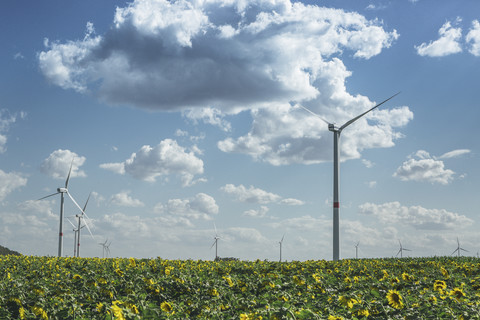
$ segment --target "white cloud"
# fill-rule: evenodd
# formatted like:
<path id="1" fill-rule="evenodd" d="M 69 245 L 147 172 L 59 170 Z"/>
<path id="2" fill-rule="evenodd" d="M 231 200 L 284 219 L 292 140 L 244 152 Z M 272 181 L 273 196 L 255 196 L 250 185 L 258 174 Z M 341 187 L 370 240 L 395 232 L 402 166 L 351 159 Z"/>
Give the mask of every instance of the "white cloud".
<path id="1" fill-rule="evenodd" d="M 447 169 L 445 169 L 443 161 L 433 158 L 425 150 L 419 150 L 415 155 L 418 159 L 411 158 L 403 163 L 396 171 L 393 176 L 405 181 L 413 180 L 414 181 L 437 183 L 445 185 L 451 182 L 453 179 L 454 171 Z"/>
<path id="2" fill-rule="evenodd" d="M 269 210 L 269 208 L 265 206 L 261 206 L 260 208 L 256 210 L 252 209 L 245 211 L 243 215 L 246 216 L 258 218 L 265 217 L 267 213 Z"/>
<path id="3" fill-rule="evenodd" d="M 231 130 L 231 124 L 223 118 L 223 114 L 219 109 L 213 108 L 196 108 L 194 109 L 190 109 L 183 113 L 185 117 L 192 120 L 196 123 L 198 120 L 202 120 L 205 123 L 217 126 L 223 130 L 227 132 Z"/>
<path id="4" fill-rule="evenodd" d="M 292 198 L 285 198 L 287 199 L 283 199 L 278 203 L 292 206 L 297 206 L 304 205 L 305 203 L 304 201 Z"/>
<path id="5" fill-rule="evenodd" d="M 263 161 L 275 165 L 285 165 L 295 163 L 309 164 L 330 161 L 333 147 L 332 134 L 324 122 L 302 109 L 285 104 L 276 106 L 276 108 L 255 110 L 252 114 L 253 118 L 252 128 L 248 134 L 235 138 L 228 138 L 218 143 L 218 147 L 225 152 L 248 154 L 258 161 Z M 359 119 L 342 133 L 342 138 L 341 160 L 360 158 L 363 149 L 393 147 L 395 140 L 403 136 L 394 130 L 408 123 L 413 117 L 413 113 L 406 107 L 378 111 Z M 334 119 L 336 123 L 343 123 L 374 106 L 374 102 L 370 102 L 367 98 L 360 96 L 354 97 L 345 92 L 343 75 L 340 82 L 336 82 L 337 88 L 323 88 L 330 90 L 332 95 L 327 94 L 327 98 L 323 97 L 313 100 L 306 105 L 309 109 L 327 119 Z M 342 63 L 338 60 L 329 67 L 336 69 Z M 367 119 L 377 120 L 377 125 L 372 125 L 368 123 Z"/>
<path id="6" fill-rule="evenodd" d="M 460 27 L 454 28 L 449 20 L 438 30 L 440 38 L 436 40 L 428 43 L 423 43 L 418 46 L 414 46 L 420 56 L 439 57 L 457 53 L 461 52 L 462 48 L 460 42 L 462 35 L 462 30 Z M 456 24 L 462 20 L 457 19 Z"/>
<path id="7" fill-rule="evenodd" d="M 348 51 L 356 58 L 369 59 L 389 47 L 399 37 L 396 31 L 385 31 L 379 20 L 368 20 L 359 14 L 286 0 L 273 1 L 222 1 L 218 2 L 196 1 L 136 0 L 125 7 L 116 9 L 113 27 L 106 33 L 98 36 L 92 34 L 93 25 L 88 25 L 85 39 L 63 43 L 46 41 L 45 50 L 38 55 L 40 68 L 45 76 L 56 85 L 83 92 L 88 89 L 96 91 L 101 98 L 113 104 L 128 104 L 150 109 L 177 110 L 192 107 L 212 107 L 223 111 L 236 112 L 241 109 L 286 102 L 312 99 L 322 91 L 317 82 L 322 76 L 321 66 L 325 61 Z M 207 120 L 219 121 L 218 116 Z"/>
<path id="8" fill-rule="evenodd" d="M 368 215 L 372 215 L 383 224 L 388 225 L 395 225 L 399 224 L 412 227 L 416 229 L 429 230 L 435 230 L 452 229 L 460 227 L 465 227 L 471 225 L 474 221 L 461 214 L 448 211 L 444 209 L 427 209 L 420 206 L 410 206 L 412 207 L 403 206 L 398 202 L 390 202 L 388 203 L 380 204 L 366 203 L 359 206 L 360 213 Z"/>
<path id="9" fill-rule="evenodd" d="M 469 52 L 475 56 L 480 56 L 480 23 L 478 20 L 474 20 L 473 22 L 472 20 L 472 26 L 465 38 L 466 42 L 470 45 Z"/>
<path id="10" fill-rule="evenodd" d="M 7 109 L 0 109 L 0 153 L 4 153 L 6 151 L 7 137 L 4 133 L 8 132 L 10 128 L 11 124 L 15 123 L 17 119 L 17 114 L 10 114 Z M 26 115 L 27 114 L 22 111 L 19 116 L 23 119 Z"/>
<path id="11" fill-rule="evenodd" d="M 441 159 L 445 159 L 457 157 L 461 156 L 465 154 L 467 154 L 471 152 L 471 150 L 467 149 L 458 149 L 446 153 L 437 158 Z"/>
<path id="12" fill-rule="evenodd" d="M 137 179 L 151 182 L 155 182 L 158 177 L 164 177 L 173 174 L 179 175 L 183 186 L 189 186 L 201 180 L 193 181 L 194 177 L 203 173 L 203 161 L 195 156 L 195 152 L 188 152 L 174 140 L 169 139 L 165 139 L 156 146 L 152 147 L 148 145 L 143 146 L 138 152 L 132 154 L 130 158 L 120 163 L 109 163 L 101 164 L 100 167 L 114 172 L 120 174 L 128 174 Z"/>
<path id="13" fill-rule="evenodd" d="M 86 177 L 86 173 L 79 168 L 86 162 L 86 158 L 75 153 L 69 150 L 58 149 L 51 153 L 42 163 L 40 169 L 43 173 L 56 179 L 66 179 L 68 175 L 71 166 L 71 173 L 70 178 L 77 177 Z"/>
<path id="14" fill-rule="evenodd" d="M 143 207 L 144 203 L 137 199 L 132 198 L 129 194 L 130 194 L 130 191 L 122 191 L 122 192 L 112 195 L 111 200 L 110 198 L 111 203 L 117 206 L 132 207 Z"/>
<path id="15" fill-rule="evenodd" d="M 221 188 L 222 191 L 226 193 L 234 196 L 237 201 L 252 203 L 262 204 L 266 204 L 280 200 L 281 198 L 280 196 L 263 190 L 255 187 L 251 186 L 247 189 L 246 187 L 242 185 L 236 186 L 232 184 L 228 184 Z"/>
<path id="16" fill-rule="evenodd" d="M 187 220 L 181 220 L 184 222 L 188 221 L 188 225 L 192 225 L 189 219 L 196 219 L 211 220 L 214 215 L 218 214 L 219 208 L 214 198 L 204 193 L 198 193 L 195 197 L 184 199 L 169 199 L 166 204 L 159 203 L 155 205 L 154 211 L 169 221 L 176 221 L 180 218 Z"/>
<path id="17" fill-rule="evenodd" d="M 0 169 L 0 201 L 3 201 L 6 197 L 7 195 L 11 193 L 17 189 L 22 187 L 26 185 L 27 183 L 27 178 L 25 178 L 20 174 L 14 172 L 8 173 Z"/>

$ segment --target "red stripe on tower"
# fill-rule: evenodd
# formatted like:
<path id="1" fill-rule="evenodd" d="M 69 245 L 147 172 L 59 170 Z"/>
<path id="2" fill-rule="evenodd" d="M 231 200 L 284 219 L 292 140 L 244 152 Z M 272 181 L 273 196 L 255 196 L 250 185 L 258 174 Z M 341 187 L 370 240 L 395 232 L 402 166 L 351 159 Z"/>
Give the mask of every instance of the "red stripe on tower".
<path id="1" fill-rule="evenodd" d="M 339 208 L 339 202 L 334 202 L 333 207 L 335 208 Z"/>
<path id="2" fill-rule="evenodd" d="M 59 233 L 59 236 L 63 236 L 63 233 Z"/>

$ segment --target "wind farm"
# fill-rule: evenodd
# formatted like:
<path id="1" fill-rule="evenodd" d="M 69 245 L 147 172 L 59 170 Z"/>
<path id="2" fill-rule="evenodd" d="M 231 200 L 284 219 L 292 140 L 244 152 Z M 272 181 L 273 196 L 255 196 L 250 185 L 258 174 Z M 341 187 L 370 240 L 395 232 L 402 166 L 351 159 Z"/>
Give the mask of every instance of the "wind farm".
<path id="1" fill-rule="evenodd" d="M 111 256 L 121 257 L 211 260 L 229 255 L 244 260 L 281 260 L 295 261 L 390 257 L 398 254 L 398 238 L 412 251 L 401 251 L 397 257 L 450 256 L 461 240 L 460 256 L 476 256 L 480 241 L 477 230 L 478 186 L 478 113 L 475 84 L 480 80 L 474 68 L 479 60 L 477 3 L 432 12 L 430 3 L 407 1 L 383 6 L 344 1 L 323 3 L 246 1 L 244 6 L 231 3 L 214 9 L 205 2 L 186 1 L 185 6 L 150 0 L 92 3 L 88 1 L 62 7 L 59 13 L 42 3 L 31 4 L 31 17 L 18 2 L 6 1 L 5 12 L 11 12 L 0 32 L 7 48 L 2 57 L 0 116 L 0 244 L 28 255 L 102 257 L 103 249 L 98 243 L 112 240 Z M 214 254 L 212 221 L 221 226 Z M 398 16 L 419 17 L 415 22 Z M 427 17 L 431 23 L 420 25 Z M 279 240 L 287 234 L 280 248 Z"/>

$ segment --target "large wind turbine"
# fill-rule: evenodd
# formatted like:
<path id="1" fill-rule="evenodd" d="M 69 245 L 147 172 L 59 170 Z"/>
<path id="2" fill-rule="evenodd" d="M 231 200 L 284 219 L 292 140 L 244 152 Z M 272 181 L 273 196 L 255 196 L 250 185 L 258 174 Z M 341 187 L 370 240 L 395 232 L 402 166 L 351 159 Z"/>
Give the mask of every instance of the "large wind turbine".
<path id="1" fill-rule="evenodd" d="M 282 260 L 282 246 L 284 238 L 285 233 L 282 237 L 282 238 L 279 242 L 280 249 L 280 253 L 279 262 L 283 261 Z"/>
<path id="2" fill-rule="evenodd" d="M 333 148 L 334 168 L 333 179 L 334 177 L 333 190 L 333 260 L 339 260 L 340 253 L 339 252 L 339 210 L 340 206 L 339 199 L 339 162 L 340 156 L 339 141 L 341 133 L 346 127 L 350 125 L 354 122 L 373 110 L 391 99 L 400 93 L 400 91 L 394 95 L 361 114 L 348 121 L 344 124 L 338 128 L 334 123 L 331 123 L 322 118 L 318 115 L 310 110 L 302 106 L 301 107 L 310 113 L 318 117 L 328 125 L 328 129 L 333 132 Z"/>
<path id="3" fill-rule="evenodd" d="M 214 241 L 210 249 L 214 247 L 212 246 L 215 246 L 215 261 L 218 260 L 218 241 L 220 238 L 219 239 L 215 223 L 214 224 L 215 234 Z"/>
<path id="4" fill-rule="evenodd" d="M 37 200 L 40 200 L 59 194 L 61 195 L 60 212 L 59 234 L 58 255 L 60 257 L 62 257 L 63 253 L 63 227 L 64 205 L 64 201 L 65 195 L 66 193 L 69 197 L 77 207 L 78 208 L 82 211 L 82 209 L 74 199 L 68 191 L 68 184 L 70 177 L 72 169 L 74 159 L 72 159 L 72 160 L 65 184 L 65 187 L 61 187 L 57 188 L 57 192 L 53 194 L 48 195 Z"/>
<path id="5" fill-rule="evenodd" d="M 400 253 L 401 258 L 403 258 L 403 251 L 412 251 L 409 249 L 403 248 L 402 244 L 401 244 L 400 240 L 398 240 L 400 247 L 399 251 L 397 253 L 396 258 Z"/>
<path id="6" fill-rule="evenodd" d="M 462 251 L 469 252 L 469 251 L 464 249 L 460 247 L 460 245 L 458 237 L 457 238 L 457 248 L 451 255 L 455 254 L 456 251 L 459 258 L 460 256 L 460 251 Z"/>

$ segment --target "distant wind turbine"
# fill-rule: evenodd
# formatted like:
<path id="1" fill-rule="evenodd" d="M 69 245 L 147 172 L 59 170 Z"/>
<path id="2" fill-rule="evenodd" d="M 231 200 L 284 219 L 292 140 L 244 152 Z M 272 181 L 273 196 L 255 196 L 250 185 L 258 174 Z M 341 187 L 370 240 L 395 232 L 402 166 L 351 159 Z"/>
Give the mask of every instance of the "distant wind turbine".
<path id="1" fill-rule="evenodd" d="M 76 256 L 79 257 L 80 247 L 81 232 L 80 232 L 83 227 L 86 227 L 90 234 L 93 240 L 96 241 L 89 227 L 85 218 L 89 218 L 88 217 L 85 212 L 91 193 L 90 193 L 85 204 L 81 213 L 76 215 L 78 219 L 77 236 L 77 245 Z M 81 221 L 82 223 L 82 218 L 84 220 L 84 224 L 82 227 Z"/>
<path id="2" fill-rule="evenodd" d="M 333 145 L 334 161 L 334 171 L 333 178 L 334 176 L 333 191 L 333 260 L 340 260 L 339 245 L 339 210 L 340 206 L 339 201 L 339 160 L 340 156 L 339 141 L 341 132 L 348 126 L 365 115 L 386 102 L 393 98 L 401 92 L 399 92 L 394 95 L 380 103 L 363 113 L 355 117 L 348 121 L 340 127 L 335 126 L 335 124 L 327 121 L 315 113 L 308 109 L 300 105 L 304 109 L 315 116 L 319 118 L 323 121 L 328 125 L 328 129 L 333 132 L 334 141 Z"/>
<path id="3" fill-rule="evenodd" d="M 107 259 L 110 252 L 109 246 L 111 245 L 111 241 L 110 241 L 107 246 L 108 239 L 108 237 L 103 243 L 99 243 L 99 245 L 101 245 L 103 247 L 102 258 L 105 258 L 105 253 L 107 253 Z"/>
<path id="4" fill-rule="evenodd" d="M 355 258 L 358 259 L 358 247 L 360 242 L 358 241 L 355 246 Z"/>
<path id="5" fill-rule="evenodd" d="M 215 223 L 214 222 L 214 226 L 215 234 L 214 241 L 210 249 L 214 247 L 212 246 L 215 246 L 215 261 L 218 260 L 218 240 L 220 239 L 218 235 Z"/>
<path id="6" fill-rule="evenodd" d="M 454 253 L 457 252 L 457 256 L 460 257 L 460 251 L 462 251 L 469 252 L 469 251 L 464 249 L 460 247 L 460 245 L 458 237 L 457 238 L 457 246 L 456 250 L 450 255 L 452 255 L 456 254 Z"/>
<path id="7" fill-rule="evenodd" d="M 403 257 L 403 251 L 412 251 L 409 249 L 403 248 L 402 244 L 401 244 L 400 240 L 398 240 L 400 247 L 399 252 L 398 250 L 396 257 L 398 257 L 399 253 L 402 259 Z"/>
<path id="8" fill-rule="evenodd" d="M 67 176 L 65 184 L 65 187 L 61 187 L 57 188 L 57 192 L 53 194 L 48 195 L 37 200 L 40 200 L 59 194 L 61 195 L 60 212 L 59 235 L 58 252 L 58 256 L 62 258 L 63 252 L 63 228 L 64 206 L 64 198 L 66 193 L 81 212 L 83 210 L 82 209 L 68 191 L 68 184 L 70 177 L 72 169 L 74 159 L 72 159 L 68 175 Z"/>
<path id="9" fill-rule="evenodd" d="M 280 242 L 279 240 L 280 251 L 280 255 L 279 262 L 283 261 L 282 260 L 282 246 L 285 234 L 282 236 L 282 238 Z"/>

